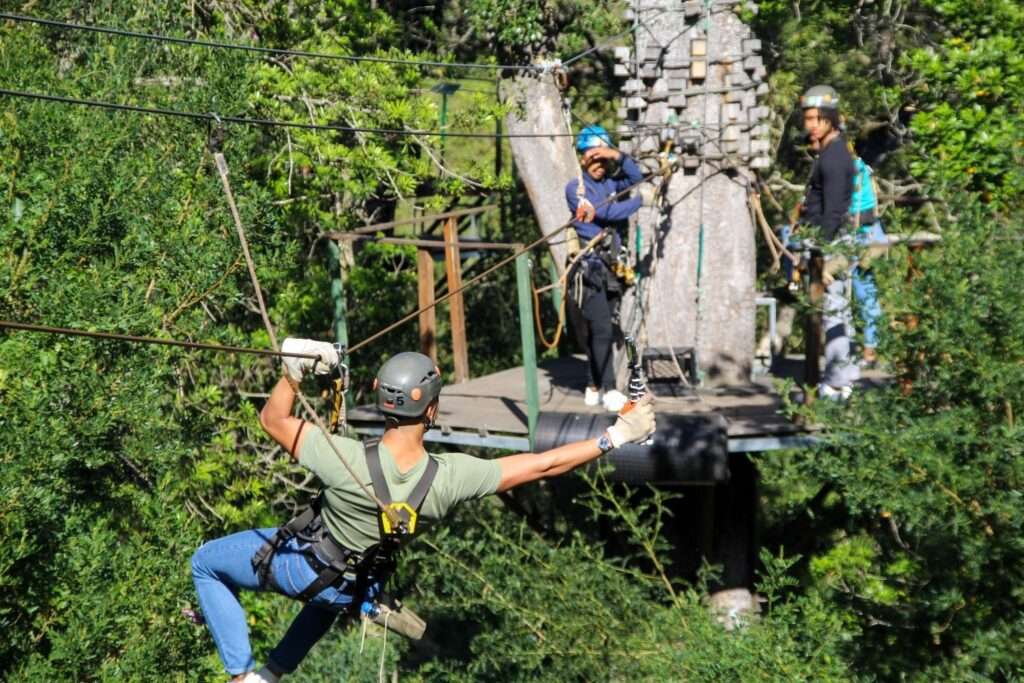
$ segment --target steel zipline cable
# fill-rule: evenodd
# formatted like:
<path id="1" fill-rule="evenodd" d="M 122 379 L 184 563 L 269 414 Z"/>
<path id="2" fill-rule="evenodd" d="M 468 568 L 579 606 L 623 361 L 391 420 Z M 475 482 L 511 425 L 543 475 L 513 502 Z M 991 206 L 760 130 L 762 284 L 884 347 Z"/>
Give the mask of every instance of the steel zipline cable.
<path id="1" fill-rule="evenodd" d="M 318 359 L 319 355 L 288 353 L 278 351 L 196 342 L 192 342 L 154 337 L 92 331 L 73 328 L 58 327 L 5 320 L 0 320 L 0 329 L 4 328 L 14 330 L 40 333 L 84 337 L 104 340 L 121 341 L 132 343 L 163 345 L 191 349 L 231 353 L 278 357 L 295 357 L 313 359 Z"/>
<path id="2" fill-rule="evenodd" d="M 195 39 L 69 22 L 4 12 L 0 12 L 0 19 L 20 23 L 27 23 L 59 29 L 81 31 L 211 49 L 223 49 L 278 56 L 285 56 L 361 63 L 375 63 L 414 67 L 451 69 L 542 72 L 550 67 L 543 64 L 491 64 L 409 59 L 363 55 L 338 54 L 301 50 L 265 47 L 226 42 Z M 556 63 L 566 67 L 597 51 L 607 48 L 612 42 L 634 31 L 638 27 L 634 26 L 629 29 L 601 40 L 592 47 Z M 670 11 L 666 8 L 660 8 L 655 15 Z"/>
<path id="3" fill-rule="evenodd" d="M 0 20 L 6 20 L 18 23 L 30 23 L 53 28 L 82 31 L 197 47 L 216 49 L 225 49 L 280 56 L 289 56 L 339 61 L 377 63 L 401 65 L 413 67 L 532 71 L 541 70 L 541 66 L 529 65 L 466 63 L 424 60 L 415 60 L 375 56 L 334 54 L 301 50 L 264 47 L 223 42 L 194 39 L 67 22 L 4 12 L 0 12 Z"/>
<path id="4" fill-rule="evenodd" d="M 504 138 L 544 138 L 567 137 L 567 133 L 475 133 L 359 127 L 284 121 L 280 120 L 261 119 L 171 109 L 150 107 L 68 97 L 0 88 L 0 95 L 10 97 L 129 112 L 190 119 L 218 124 L 227 123 L 269 128 L 277 127 L 348 133 L 364 133 L 381 135 L 487 139 Z"/>

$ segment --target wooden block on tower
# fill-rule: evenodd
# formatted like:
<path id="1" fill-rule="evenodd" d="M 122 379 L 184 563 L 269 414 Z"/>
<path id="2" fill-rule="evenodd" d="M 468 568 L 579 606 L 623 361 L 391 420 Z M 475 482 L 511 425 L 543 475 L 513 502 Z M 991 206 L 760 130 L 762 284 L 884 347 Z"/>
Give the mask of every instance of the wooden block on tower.
<path id="1" fill-rule="evenodd" d="M 690 41 L 690 55 L 693 57 L 705 57 L 707 54 L 707 41 L 703 38 L 695 38 Z"/>
<path id="2" fill-rule="evenodd" d="M 704 80 L 707 75 L 707 62 L 702 60 L 692 62 L 690 68 L 690 80 Z"/>

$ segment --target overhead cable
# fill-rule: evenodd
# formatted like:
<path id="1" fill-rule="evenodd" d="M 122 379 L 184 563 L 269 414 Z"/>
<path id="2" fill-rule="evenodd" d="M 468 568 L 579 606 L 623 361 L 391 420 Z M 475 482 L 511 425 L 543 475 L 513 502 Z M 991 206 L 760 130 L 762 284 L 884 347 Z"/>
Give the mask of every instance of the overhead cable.
<path id="1" fill-rule="evenodd" d="M 113 110 L 191 119 L 217 123 L 228 123 L 269 128 L 277 127 L 349 133 L 362 133 L 401 136 L 445 137 L 478 139 L 513 138 L 544 138 L 567 137 L 567 133 L 480 133 L 358 127 L 251 118 L 171 109 L 140 106 L 14 90 L 0 88 L 0 95 L 19 98 L 30 99 Z"/>
<path id="2" fill-rule="evenodd" d="M 61 21 L 5 12 L 0 12 L 0 19 L 21 23 L 29 23 L 53 28 L 82 31 L 205 48 L 234 50 L 262 54 L 353 62 L 390 64 L 402 66 L 446 69 L 505 70 L 526 72 L 543 71 L 548 67 L 541 65 L 468 63 L 433 60 L 422 60 L 362 55 L 336 54 L 303 50 L 264 47 L 219 41 L 202 40 Z M 569 66 L 595 51 L 608 47 L 610 43 L 634 31 L 635 26 L 603 40 L 592 47 L 561 62 L 562 66 Z M 657 14 L 669 11 L 662 8 Z"/>
<path id="3" fill-rule="evenodd" d="M 540 67 L 526 65 L 464 63 L 424 60 L 413 60 L 375 56 L 343 55 L 301 50 L 261 47 L 257 46 L 185 38 L 113 28 L 59 21 L 24 15 L 1 12 L 0 19 L 23 23 L 31 23 L 56 28 L 76 30 L 184 45 L 217 49 L 227 49 L 266 54 L 341 61 L 379 63 L 421 67 L 533 71 Z"/>
<path id="4" fill-rule="evenodd" d="M 58 327 L 25 323 L 16 321 L 0 320 L 0 328 L 32 332 L 84 337 L 126 342 L 173 346 L 192 349 L 242 354 L 248 354 L 279 357 L 295 357 L 313 359 L 319 359 L 318 355 L 291 353 L 251 348 L 196 342 L 192 342 L 152 337 L 103 332 L 97 332 L 72 328 Z"/>

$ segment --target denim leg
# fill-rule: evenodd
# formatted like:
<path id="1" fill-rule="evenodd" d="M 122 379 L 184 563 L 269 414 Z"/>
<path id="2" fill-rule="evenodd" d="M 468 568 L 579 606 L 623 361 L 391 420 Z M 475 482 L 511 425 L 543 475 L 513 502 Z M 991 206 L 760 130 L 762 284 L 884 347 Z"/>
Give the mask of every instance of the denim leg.
<path id="1" fill-rule="evenodd" d="M 846 292 L 847 279 L 837 278 L 827 287 L 825 296 L 823 320 L 825 331 L 825 367 L 823 375 L 823 382 L 835 388 L 850 386 L 859 376 L 859 367 L 851 360 L 850 351 L 851 318 L 849 303 Z"/>
<path id="2" fill-rule="evenodd" d="M 853 294 L 858 303 L 864 322 L 864 347 L 876 348 L 879 340 L 878 325 L 882 313 L 877 294 L 877 287 L 873 272 L 869 269 L 855 267 L 852 272 Z M 887 242 L 887 237 L 879 221 L 857 232 L 857 242 L 861 244 L 877 244 Z"/>
<path id="3" fill-rule="evenodd" d="M 878 323 L 881 317 L 881 307 L 878 301 L 876 284 L 874 274 L 870 269 L 865 270 L 858 267 L 853 269 L 851 281 L 853 289 L 853 294 L 858 303 L 864 323 L 864 347 L 876 348 L 879 342 Z"/>
<path id="4" fill-rule="evenodd" d="M 274 536 L 275 528 L 244 531 L 206 543 L 197 550 L 192 559 L 192 573 L 202 611 L 227 673 L 234 676 L 252 670 L 255 666 L 244 612 L 237 598 L 239 590 L 261 591 L 258 577 L 251 564 L 251 558 L 266 541 Z M 314 609 L 333 613 L 329 622 L 324 614 L 319 614 L 319 620 L 307 619 L 301 623 L 309 630 L 299 631 L 293 627 L 275 650 L 275 663 L 295 667 L 327 630 L 336 612 L 347 607 L 351 600 L 351 586 L 344 582 L 339 588 L 329 587 L 314 597 L 303 611 Z M 286 596 L 295 597 L 317 577 L 302 554 L 303 547 L 294 537 L 274 555 L 271 567 L 274 579 Z"/>
<path id="5" fill-rule="evenodd" d="M 278 644 L 271 652 L 268 659 L 283 673 L 292 673 L 317 641 L 324 636 L 336 620 L 338 612 L 334 610 L 310 603 L 305 605 L 293 621 L 285 634 Z"/>
<path id="6" fill-rule="evenodd" d="M 240 589 L 260 590 L 259 580 L 252 568 L 250 560 L 257 550 L 274 535 L 276 529 L 260 529 L 241 532 L 205 543 L 192 556 L 192 574 L 201 609 L 212 637 L 228 674 L 235 675 L 252 670 L 255 666 L 249 639 L 245 614 L 237 597 Z"/>

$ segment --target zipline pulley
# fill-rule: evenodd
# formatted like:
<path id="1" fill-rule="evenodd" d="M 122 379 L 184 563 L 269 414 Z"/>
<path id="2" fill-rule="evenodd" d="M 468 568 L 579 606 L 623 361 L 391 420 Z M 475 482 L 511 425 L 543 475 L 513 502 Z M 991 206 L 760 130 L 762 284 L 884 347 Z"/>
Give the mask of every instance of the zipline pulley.
<path id="1" fill-rule="evenodd" d="M 346 411 L 345 394 L 349 385 L 349 368 L 345 360 L 347 356 L 347 347 L 337 341 L 334 345 L 339 361 L 328 377 L 329 385 L 321 391 L 321 396 L 329 402 L 331 412 L 328 424 L 329 429 L 332 433 L 336 433 L 346 425 Z"/>

